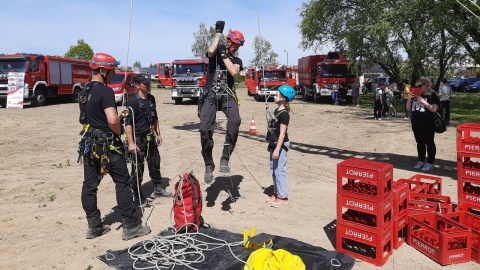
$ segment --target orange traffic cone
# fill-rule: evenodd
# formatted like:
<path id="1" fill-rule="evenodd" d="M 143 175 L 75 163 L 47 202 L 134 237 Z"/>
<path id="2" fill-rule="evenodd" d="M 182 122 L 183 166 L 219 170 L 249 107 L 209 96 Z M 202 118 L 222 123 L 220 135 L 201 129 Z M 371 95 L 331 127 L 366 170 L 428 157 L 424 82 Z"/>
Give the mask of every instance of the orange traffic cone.
<path id="1" fill-rule="evenodd" d="M 259 132 L 256 129 L 254 117 L 253 115 L 252 117 L 249 131 L 249 134 L 256 134 Z"/>

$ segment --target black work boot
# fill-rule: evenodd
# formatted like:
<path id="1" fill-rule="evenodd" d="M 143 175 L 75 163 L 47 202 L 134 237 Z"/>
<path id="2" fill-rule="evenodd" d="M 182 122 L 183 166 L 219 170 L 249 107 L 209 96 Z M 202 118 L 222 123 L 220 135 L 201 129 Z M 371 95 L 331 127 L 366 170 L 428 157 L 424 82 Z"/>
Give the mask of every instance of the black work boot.
<path id="1" fill-rule="evenodd" d="M 151 231 L 151 227 L 149 226 L 143 226 L 142 224 L 138 224 L 136 227 L 129 229 L 123 229 L 122 238 L 124 240 L 129 240 L 134 238 L 143 236 L 149 234 Z"/>
<path id="2" fill-rule="evenodd" d="M 154 188 L 154 192 L 155 196 L 162 197 L 171 197 L 173 193 L 166 191 L 166 189 L 160 185 L 155 185 Z"/>
<path id="3" fill-rule="evenodd" d="M 92 228 L 88 228 L 86 235 L 86 239 L 93 239 L 97 237 L 101 236 L 107 233 L 111 230 L 109 226 L 107 225 L 101 224 L 100 226 Z"/>
<path id="4" fill-rule="evenodd" d="M 220 166 L 219 171 L 222 172 L 226 173 L 230 172 L 230 168 L 228 162 L 228 160 L 223 157 L 222 157 L 220 161 Z"/>
<path id="5" fill-rule="evenodd" d="M 211 152 L 205 153 L 206 152 L 202 152 L 202 155 L 204 159 L 205 165 L 205 169 L 204 180 L 206 184 L 209 184 L 213 182 L 213 178 L 214 178 L 213 174 L 214 168 L 215 170 L 215 165 L 213 161 L 212 154 Z"/>
<path id="6" fill-rule="evenodd" d="M 231 145 L 225 145 L 223 151 L 222 156 L 220 160 L 220 166 L 219 171 L 222 172 L 226 173 L 230 172 L 229 161 L 232 149 Z"/>

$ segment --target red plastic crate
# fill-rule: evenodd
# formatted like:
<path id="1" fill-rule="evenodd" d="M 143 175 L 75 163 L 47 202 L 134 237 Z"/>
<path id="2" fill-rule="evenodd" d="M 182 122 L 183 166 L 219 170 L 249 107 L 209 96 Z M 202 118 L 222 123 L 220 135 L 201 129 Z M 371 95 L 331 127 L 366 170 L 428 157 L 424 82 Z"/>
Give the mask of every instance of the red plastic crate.
<path id="1" fill-rule="evenodd" d="M 407 184 L 396 181 L 393 184 L 392 199 L 393 197 L 393 210 L 394 220 L 398 217 L 404 216 L 408 211 L 409 189 L 409 188 Z"/>
<path id="2" fill-rule="evenodd" d="M 409 192 L 422 193 L 428 193 L 430 188 L 430 185 L 426 183 L 422 183 L 414 180 L 399 178 L 396 182 L 404 184 L 406 184 L 409 190 Z"/>
<path id="3" fill-rule="evenodd" d="M 407 227 L 408 216 L 406 212 L 404 215 L 396 219 L 394 219 L 393 226 L 393 247 L 395 250 L 399 248 L 406 240 L 407 236 L 407 232 L 408 226 Z"/>
<path id="4" fill-rule="evenodd" d="M 427 188 L 428 189 L 423 192 L 418 192 L 421 193 L 426 193 L 430 194 L 441 195 L 442 193 L 442 179 L 439 177 L 430 175 L 420 174 L 416 174 L 409 178 L 409 180 L 415 181 L 427 184 Z"/>
<path id="5" fill-rule="evenodd" d="M 480 180 L 480 154 L 472 154 L 461 152 L 457 152 L 457 173 L 458 177 L 462 177 L 476 180 Z"/>
<path id="6" fill-rule="evenodd" d="M 353 257 L 378 266 L 383 266 L 386 262 L 393 251 L 392 246 L 392 226 L 382 234 L 377 234 L 362 230 L 358 228 L 345 225 L 337 224 L 336 235 L 336 244 L 337 250 L 345 253 Z"/>
<path id="7" fill-rule="evenodd" d="M 455 211 L 462 211 L 470 213 L 475 215 L 480 216 L 480 205 L 467 202 L 460 202 L 456 208 Z"/>
<path id="8" fill-rule="evenodd" d="M 480 231 L 480 216 L 475 215 L 468 212 L 461 211 L 459 212 L 454 212 L 441 215 L 447 218 L 451 219 L 461 224 L 466 226 L 471 229 L 472 233 L 472 238 L 471 243 L 472 241 L 471 254 L 472 260 L 480 263 L 479 252 L 478 254 L 479 249 Z"/>
<path id="9" fill-rule="evenodd" d="M 480 180 L 469 179 L 467 178 L 459 177 L 458 180 L 458 202 L 467 202 L 476 205 L 480 208 Z"/>
<path id="10" fill-rule="evenodd" d="M 435 261 L 443 265 L 465 262 L 471 260 L 471 231 L 468 227 L 448 218 L 442 216 L 436 213 L 416 213 L 409 215 L 407 243 Z"/>
<path id="11" fill-rule="evenodd" d="M 338 194 L 337 197 L 337 224 L 346 225 L 360 228 L 363 230 L 373 233 L 382 233 L 387 229 L 391 227 L 393 219 L 393 200 L 389 196 L 385 202 L 369 201 L 354 197 L 349 196 L 345 196 Z"/>
<path id="12" fill-rule="evenodd" d="M 449 213 L 453 211 L 453 205 L 450 197 L 448 196 L 434 195 L 432 194 L 414 193 L 413 192 L 409 194 L 410 200 L 415 202 L 409 205 L 409 210 L 416 210 L 417 207 L 419 210 L 424 211 L 422 205 L 426 206 L 428 208 L 436 204 L 438 204 L 437 211 L 443 213 Z"/>
<path id="13" fill-rule="evenodd" d="M 348 196 L 361 196 L 367 200 L 376 200 L 382 202 L 391 194 L 393 181 L 393 167 L 391 164 L 373 161 L 351 158 L 337 164 L 337 193 Z"/>
<path id="14" fill-rule="evenodd" d="M 457 126 L 457 152 L 463 152 L 467 153 L 480 154 L 480 124 L 465 123 Z"/>

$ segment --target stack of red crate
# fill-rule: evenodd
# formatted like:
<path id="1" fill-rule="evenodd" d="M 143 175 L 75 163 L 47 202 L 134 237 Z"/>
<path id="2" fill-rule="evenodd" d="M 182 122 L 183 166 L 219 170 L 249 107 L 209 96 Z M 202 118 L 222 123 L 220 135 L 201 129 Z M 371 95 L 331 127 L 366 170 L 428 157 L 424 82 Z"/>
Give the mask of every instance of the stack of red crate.
<path id="1" fill-rule="evenodd" d="M 446 217 L 454 220 L 461 224 L 465 225 L 471 229 L 471 259 L 476 262 L 480 264 L 480 256 L 479 252 L 480 244 L 480 209 L 479 211 L 480 206 L 465 202 L 463 202 L 458 205 L 456 212 L 442 215 Z"/>
<path id="2" fill-rule="evenodd" d="M 408 214 L 418 212 L 451 212 L 452 208 L 452 204 L 450 198 L 448 197 L 441 196 L 442 188 L 442 182 L 441 178 L 429 175 L 420 174 L 416 174 L 407 179 L 399 179 L 394 182 L 393 190 L 394 210 L 394 223 L 393 225 L 394 241 L 393 245 L 396 250 L 404 243 L 408 235 Z"/>
<path id="3" fill-rule="evenodd" d="M 393 200 L 393 247 L 396 251 L 405 241 L 407 235 L 406 233 L 408 217 L 407 218 L 409 203 L 409 186 L 405 183 L 395 181 L 393 184 L 392 194 Z"/>
<path id="4" fill-rule="evenodd" d="M 380 266 L 384 265 L 393 251 L 393 200 L 392 196 L 393 176 L 393 167 L 391 164 L 366 160 L 351 158 L 342 162 L 337 165 L 337 220 L 336 243 L 337 250 L 345 253 L 355 258 Z"/>
<path id="5" fill-rule="evenodd" d="M 431 212 L 418 212 L 409 215 L 408 232 L 407 243 L 435 261 L 443 265 L 465 262 L 471 260 L 471 230 L 466 226 L 459 223 L 453 219 L 443 215 L 451 215 L 454 213 L 446 214 L 442 214 Z"/>
<path id="6" fill-rule="evenodd" d="M 458 185 L 458 202 L 467 202 L 480 205 L 480 124 L 465 123 L 457 126 L 457 163 Z"/>

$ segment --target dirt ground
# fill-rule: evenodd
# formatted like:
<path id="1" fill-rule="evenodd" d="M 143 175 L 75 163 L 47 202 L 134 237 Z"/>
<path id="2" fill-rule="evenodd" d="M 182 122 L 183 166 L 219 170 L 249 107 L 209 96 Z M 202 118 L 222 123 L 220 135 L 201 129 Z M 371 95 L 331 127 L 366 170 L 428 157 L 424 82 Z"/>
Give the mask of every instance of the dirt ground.
<path id="1" fill-rule="evenodd" d="M 265 204 L 266 192 L 273 188 L 268 165 L 268 155 L 264 138 L 266 131 L 265 104 L 247 96 L 246 89 L 239 89 L 242 122 L 237 146 L 231 160 L 231 176 L 215 172 L 216 181 L 210 187 L 203 182 L 203 161 L 201 156 L 196 102 L 188 101 L 181 105 L 174 105 L 168 90 L 154 90 L 159 112 L 163 143 L 160 147 L 162 175 L 171 181 L 170 192 L 180 173 L 193 170 L 201 182 L 204 199 L 203 217 L 213 227 L 239 233 L 252 227 L 261 232 L 293 238 L 330 250 L 335 248 L 331 226 L 336 219 L 336 164 L 352 157 L 392 163 L 394 167 L 394 179 L 407 178 L 419 172 L 413 169 L 416 159 L 416 147 L 409 122 L 400 117 L 374 121 L 372 110 L 343 105 L 337 106 L 304 102 L 300 97 L 292 103 L 291 122 L 288 130 L 292 145 L 288 155 L 288 171 L 290 190 L 290 205 L 275 209 Z M 85 239 L 87 224 L 80 200 L 83 172 L 82 167 L 76 163 L 80 126 L 78 122 L 78 104 L 52 104 L 36 108 L 28 106 L 22 110 L 0 109 L 0 168 L 1 172 L 0 185 L 0 261 L 3 269 L 110 269 L 96 257 L 109 251 L 123 249 L 143 239 L 150 239 L 152 235 L 127 241 L 121 241 L 120 216 L 116 209 L 114 185 L 110 177 L 106 175 L 99 188 L 98 204 L 106 223 L 111 225 L 112 231 L 106 235 L 92 240 Z M 437 158 L 433 175 L 443 177 L 443 193 L 457 202 L 455 127 L 449 127 L 446 133 L 436 136 Z M 473 262 L 444 267 L 405 244 L 396 250 L 382 269 L 479 269 L 479 265 Z M 151 214 L 148 221 L 155 234 L 174 223 L 170 217 L 172 198 L 156 198 L 151 208 L 146 208 L 145 217 Z M 354 269 L 379 269 L 367 262 L 357 262 Z M 258 133 L 251 136 L 248 132 L 253 115 Z M 214 155 L 218 169 L 221 147 L 215 146 Z M 239 199 L 233 202 L 228 199 L 227 187 Z M 215 134 L 216 143 L 222 143 L 224 132 Z M 147 182 L 144 187 L 148 194 L 152 192 L 152 182 Z M 271 111 L 276 105 L 269 103 Z"/>

